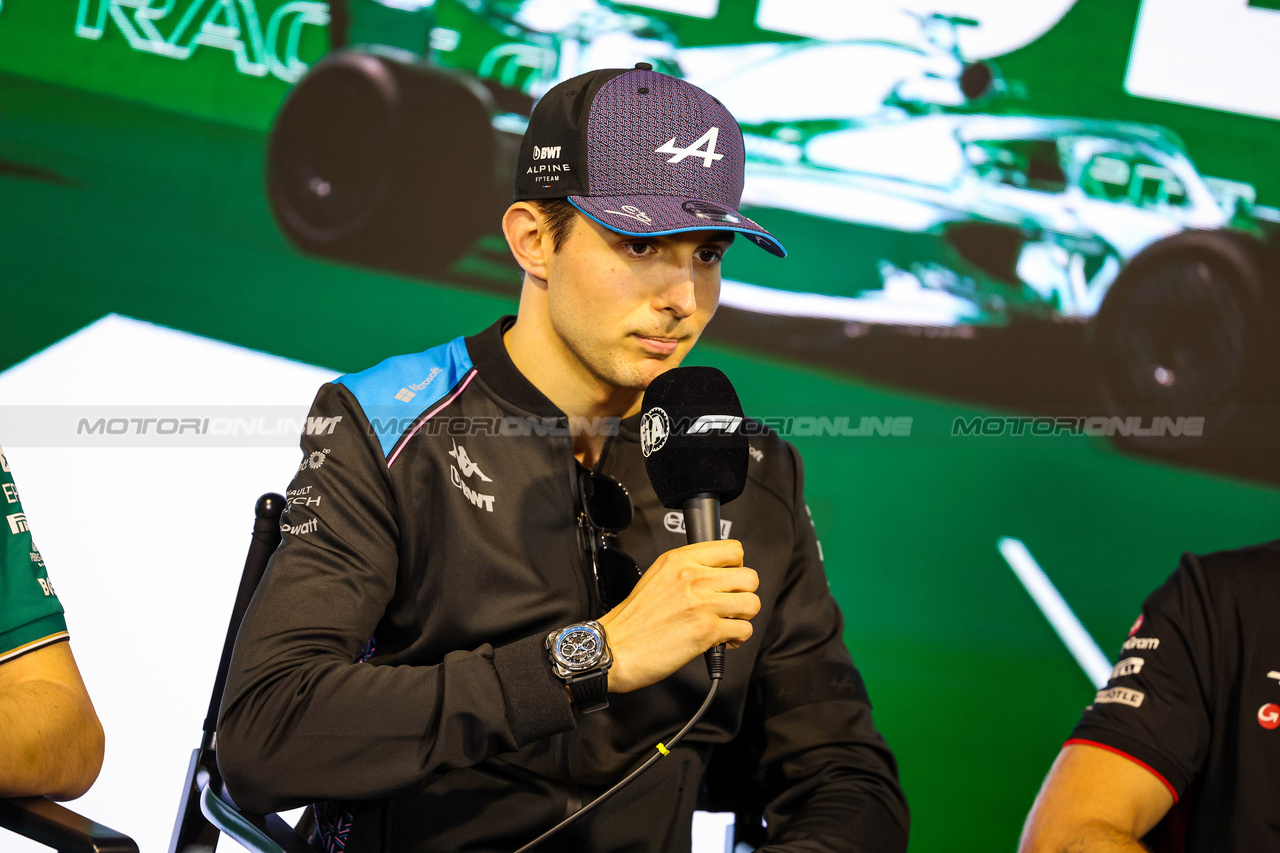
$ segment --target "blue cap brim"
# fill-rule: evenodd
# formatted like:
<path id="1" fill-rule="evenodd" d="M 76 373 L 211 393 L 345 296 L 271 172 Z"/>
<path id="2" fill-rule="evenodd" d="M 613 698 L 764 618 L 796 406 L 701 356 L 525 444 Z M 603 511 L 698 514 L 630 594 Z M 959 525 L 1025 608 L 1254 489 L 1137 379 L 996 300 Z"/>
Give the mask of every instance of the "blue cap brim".
<path id="1" fill-rule="evenodd" d="M 668 196 L 648 196 L 634 195 L 605 197 L 583 196 L 568 196 L 568 200 L 582 213 L 609 230 L 629 236 L 659 236 L 696 231 L 725 230 L 744 234 L 754 243 L 777 257 L 785 258 L 788 252 L 776 238 L 756 223 L 734 209 L 703 200 Z"/>

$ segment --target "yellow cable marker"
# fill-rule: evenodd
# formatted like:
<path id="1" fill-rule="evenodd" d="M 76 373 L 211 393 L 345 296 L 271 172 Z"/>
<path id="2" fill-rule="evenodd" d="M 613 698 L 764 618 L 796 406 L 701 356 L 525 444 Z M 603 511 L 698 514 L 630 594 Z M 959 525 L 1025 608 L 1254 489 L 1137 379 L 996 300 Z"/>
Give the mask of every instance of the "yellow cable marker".
<path id="1" fill-rule="evenodd" d="M 664 757 L 670 754 L 669 750 L 663 743 L 659 743 L 656 747 L 661 754 Z"/>

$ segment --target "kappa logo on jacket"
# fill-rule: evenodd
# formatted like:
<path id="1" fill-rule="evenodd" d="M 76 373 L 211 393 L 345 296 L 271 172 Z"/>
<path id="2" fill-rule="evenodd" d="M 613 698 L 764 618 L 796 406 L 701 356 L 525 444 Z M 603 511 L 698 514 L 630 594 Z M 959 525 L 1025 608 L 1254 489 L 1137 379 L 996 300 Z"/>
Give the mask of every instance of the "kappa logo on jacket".
<path id="1" fill-rule="evenodd" d="M 483 494 L 472 488 L 463 478 L 477 477 L 479 481 L 487 483 L 492 481 L 467 454 L 465 447 L 454 442 L 454 449 L 447 454 L 454 458 L 458 464 L 450 464 L 451 481 L 455 487 L 459 489 L 474 506 L 480 507 L 489 513 L 493 512 L 494 496 L 489 494 Z"/>
<path id="2" fill-rule="evenodd" d="M 480 470 L 478 465 L 469 458 L 464 447 L 456 444 L 455 441 L 454 448 L 449 454 L 457 460 L 457 464 L 463 476 L 470 478 L 474 475 L 478 475 L 481 480 L 485 482 L 492 482 L 492 480 Z"/>

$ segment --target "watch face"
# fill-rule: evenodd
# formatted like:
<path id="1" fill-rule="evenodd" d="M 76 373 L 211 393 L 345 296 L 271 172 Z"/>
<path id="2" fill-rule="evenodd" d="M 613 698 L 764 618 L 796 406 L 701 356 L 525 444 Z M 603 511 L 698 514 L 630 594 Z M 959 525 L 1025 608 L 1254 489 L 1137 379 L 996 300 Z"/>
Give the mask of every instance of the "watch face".
<path id="1" fill-rule="evenodd" d="M 589 669 L 599 663 L 603 656 L 603 642 L 599 631 L 588 625 L 576 625 L 562 632 L 555 641 L 554 654 L 558 661 L 568 669 L 577 670 Z"/>

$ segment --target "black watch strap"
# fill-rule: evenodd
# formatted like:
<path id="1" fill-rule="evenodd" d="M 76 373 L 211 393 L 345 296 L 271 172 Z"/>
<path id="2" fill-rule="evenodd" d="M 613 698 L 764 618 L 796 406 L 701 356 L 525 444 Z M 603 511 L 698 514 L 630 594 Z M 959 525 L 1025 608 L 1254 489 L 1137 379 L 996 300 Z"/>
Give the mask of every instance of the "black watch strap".
<path id="1" fill-rule="evenodd" d="M 591 671 L 570 676 L 566 681 L 573 703 L 583 713 L 589 713 L 607 708 L 609 703 L 608 697 L 607 666 Z"/>

